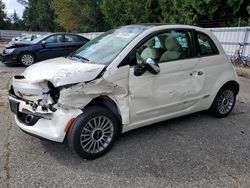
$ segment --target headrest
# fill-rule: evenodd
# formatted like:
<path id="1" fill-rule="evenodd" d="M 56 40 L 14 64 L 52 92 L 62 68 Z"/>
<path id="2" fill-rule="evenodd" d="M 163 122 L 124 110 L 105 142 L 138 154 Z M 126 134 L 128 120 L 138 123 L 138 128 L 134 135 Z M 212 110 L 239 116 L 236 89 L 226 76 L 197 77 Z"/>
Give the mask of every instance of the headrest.
<path id="1" fill-rule="evenodd" d="M 155 44 L 155 39 L 153 39 L 155 38 L 151 39 L 145 43 L 145 46 L 149 48 L 153 48 Z"/>
<path id="2" fill-rule="evenodd" d="M 165 41 L 167 37 L 166 35 L 161 35 L 157 36 L 160 42 L 161 46 L 164 50 L 166 50 L 165 43 Z"/>
<path id="3" fill-rule="evenodd" d="M 179 43 L 175 37 L 168 37 L 167 39 L 166 37 L 165 44 L 165 48 L 170 51 L 181 51 L 182 49 L 181 45 Z"/>

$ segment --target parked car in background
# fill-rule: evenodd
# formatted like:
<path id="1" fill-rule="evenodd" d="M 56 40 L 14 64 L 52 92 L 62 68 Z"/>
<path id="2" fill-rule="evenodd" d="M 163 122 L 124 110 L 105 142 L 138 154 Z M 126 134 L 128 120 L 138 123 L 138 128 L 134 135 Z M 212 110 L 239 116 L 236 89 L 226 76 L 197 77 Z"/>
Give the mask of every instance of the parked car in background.
<path id="1" fill-rule="evenodd" d="M 16 37 L 12 38 L 10 42 L 3 47 L 8 48 L 12 46 L 13 46 L 18 43 L 29 42 L 35 39 L 40 37 L 41 35 L 32 34 L 22 33 L 20 37 Z"/>
<path id="2" fill-rule="evenodd" d="M 11 45 L 6 47 L 3 51 L 1 57 L 2 63 L 8 65 L 21 64 L 25 66 L 29 66 L 34 63 L 40 61 L 53 58 L 59 57 L 66 56 L 75 51 L 84 44 L 90 40 L 77 34 L 57 33 L 51 34 L 46 34 L 42 36 L 31 41 L 25 41 L 15 42 Z"/>
<path id="3" fill-rule="evenodd" d="M 179 25 L 165 25 L 159 26 L 153 25 L 134 25 L 117 28 L 103 34 L 87 43 L 70 56 L 45 61 L 28 67 L 23 74 L 15 76 L 12 80 L 9 99 L 12 112 L 14 112 L 17 125 L 25 132 L 57 142 L 64 142 L 67 138 L 67 142 L 72 149 L 81 156 L 88 159 L 94 159 L 106 153 L 111 147 L 119 134 L 133 129 L 196 112 L 206 110 L 216 117 L 222 118 L 227 116 L 233 110 L 239 89 L 236 73 L 233 66 L 216 37 L 208 30 L 198 27 Z"/>
<path id="4" fill-rule="evenodd" d="M 12 38 L 11 42 L 12 41 L 14 41 L 12 42 L 17 41 L 15 42 L 20 41 L 18 42 L 23 41 L 31 41 L 41 36 L 41 35 L 34 34 L 22 33 L 20 37 L 16 37 Z"/>

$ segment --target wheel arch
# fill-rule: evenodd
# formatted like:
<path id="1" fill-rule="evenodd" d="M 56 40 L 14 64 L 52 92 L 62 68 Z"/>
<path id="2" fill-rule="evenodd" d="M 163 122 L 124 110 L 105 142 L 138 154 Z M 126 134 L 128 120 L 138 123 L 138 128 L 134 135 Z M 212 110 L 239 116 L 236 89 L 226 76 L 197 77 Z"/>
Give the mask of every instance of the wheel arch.
<path id="1" fill-rule="evenodd" d="M 213 96 L 210 100 L 209 104 L 209 108 L 211 108 L 211 106 L 212 106 L 215 99 L 220 90 L 224 87 L 229 85 L 233 87 L 235 89 L 236 93 L 236 95 L 238 94 L 239 90 L 240 87 L 238 82 L 234 80 L 229 80 L 227 81 L 219 87 L 217 87 L 215 94 L 214 92 L 212 96 Z"/>
<path id="2" fill-rule="evenodd" d="M 239 91 L 239 87 L 240 87 L 238 82 L 234 80 L 230 80 L 226 82 L 218 89 L 218 90 L 214 98 L 213 97 L 213 101 L 208 110 L 210 114 L 216 117 L 221 118 L 226 117 L 232 110 L 235 104 L 236 99 L 236 95 L 237 95 Z M 224 91 L 222 90 L 228 88 L 226 87 L 233 88 L 235 92 L 235 100 L 234 100 L 232 105 L 229 110 L 230 111 L 225 112 L 224 114 L 220 112 L 219 112 L 218 108 L 218 104 L 217 102 L 220 96 L 219 94 Z"/>
<path id="3" fill-rule="evenodd" d="M 122 118 L 121 113 L 117 105 L 110 97 L 106 96 L 100 96 L 98 97 L 93 99 L 85 106 L 83 110 L 88 107 L 93 106 L 101 106 L 106 108 L 112 112 L 116 117 L 119 123 L 119 133 L 123 132 L 122 131 Z"/>
<path id="4" fill-rule="evenodd" d="M 229 85 L 233 87 L 235 89 L 236 93 L 236 96 L 239 92 L 240 87 L 239 83 L 234 80 L 232 80 L 227 82 L 220 88 L 220 89 L 224 87 Z"/>

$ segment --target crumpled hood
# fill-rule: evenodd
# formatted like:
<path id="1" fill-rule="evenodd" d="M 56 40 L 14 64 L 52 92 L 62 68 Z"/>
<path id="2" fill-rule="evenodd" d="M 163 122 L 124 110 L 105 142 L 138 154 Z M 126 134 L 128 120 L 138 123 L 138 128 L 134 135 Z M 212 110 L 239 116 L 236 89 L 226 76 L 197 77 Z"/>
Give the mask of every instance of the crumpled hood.
<path id="1" fill-rule="evenodd" d="M 69 84 L 84 82 L 92 80 L 96 78 L 101 72 L 104 69 L 105 65 L 93 64 L 86 63 L 75 61 L 63 57 L 59 57 L 61 58 L 52 59 L 37 63 L 27 68 L 22 75 L 25 77 L 26 81 L 33 83 L 40 83 L 44 81 L 49 81 L 56 87 L 57 87 Z"/>
<path id="2" fill-rule="evenodd" d="M 30 42 L 18 41 L 12 41 L 10 42 L 4 46 L 6 49 L 20 47 L 32 45 Z"/>

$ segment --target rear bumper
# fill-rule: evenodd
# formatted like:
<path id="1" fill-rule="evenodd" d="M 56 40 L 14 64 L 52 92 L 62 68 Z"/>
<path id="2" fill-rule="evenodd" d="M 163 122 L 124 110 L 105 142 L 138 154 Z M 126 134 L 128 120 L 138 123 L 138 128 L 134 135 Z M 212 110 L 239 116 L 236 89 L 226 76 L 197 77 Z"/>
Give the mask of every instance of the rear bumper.
<path id="1" fill-rule="evenodd" d="M 15 114 L 15 119 L 16 123 L 20 129 L 32 135 L 47 139 L 52 141 L 59 142 L 63 142 L 65 137 L 66 133 L 64 130 L 67 124 L 73 116 L 74 117 L 75 117 L 82 113 L 82 111 L 78 109 L 67 110 L 60 108 L 56 108 L 58 109 L 54 112 L 50 111 L 44 112 L 38 111 L 40 112 L 34 111 L 33 111 L 31 106 L 25 101 L 16 98 L 12 96 L 9 96 L 10 105 L 13 101 L 17 103 L 18 103 L 17 108 Z M 26 121 L 28 116 L 36 118 L 34 122 L 30 124 Z"/>

